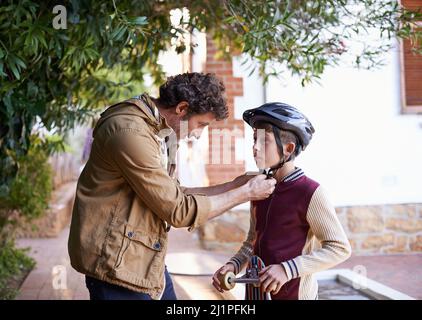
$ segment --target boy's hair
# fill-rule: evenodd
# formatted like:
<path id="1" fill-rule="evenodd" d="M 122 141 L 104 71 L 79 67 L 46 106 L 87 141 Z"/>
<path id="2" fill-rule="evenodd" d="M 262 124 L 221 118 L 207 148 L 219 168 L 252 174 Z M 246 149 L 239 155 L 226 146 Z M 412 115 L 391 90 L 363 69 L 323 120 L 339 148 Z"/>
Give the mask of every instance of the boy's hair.
<path id="1" fill-rule="evenodd" d="M 299 141 L 296 135 L 292 132 L 280 129 L 279 128 L 280 136 L 281 140 L 283 144 L 291 143 L 291 142 L 295 144 L 295 150 L 293 154 L 292 152 L 291 159 L 294 160 L 296 156 L 298 156 L 300 152 Z M 273 128 L 272 124 L 269 123 L 264 121 L 257 121 L 254 126 L 255 129 L 263 129 L 267 132 L 273 133 Z"/>
<path id="2" fill-rule="evenodd" d="M 160 96 L 158 99 L 159 103 L 165 107 L 170 108 L 175 107 L 179 102 L 185 101 L 189 104 L 187 117 L 196 114 L 203 114 L 211 111 L 219 121 L 228 117 L 228 108 L 226 103 L 225 90 L 224 84 L 213 74 L 207 73 L 207 74 L 193 72 L 195 73 L 185 73 L 169 77 L 165 83 L 159 87 Z"/>

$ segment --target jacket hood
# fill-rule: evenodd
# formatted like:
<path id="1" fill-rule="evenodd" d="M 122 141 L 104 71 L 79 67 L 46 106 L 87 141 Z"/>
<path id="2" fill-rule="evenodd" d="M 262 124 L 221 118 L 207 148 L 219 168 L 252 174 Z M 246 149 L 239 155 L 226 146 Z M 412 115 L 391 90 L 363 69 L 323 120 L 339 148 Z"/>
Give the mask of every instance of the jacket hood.
<path id="1" fill-rule="evenodd" d="M 93 131 L 93 137 L 100 127 L 109 119 L 116 116 L 127 115 L 141 118 L 149 124 L 159 130 L 160 126 L 168 127 L 168 126 L 164 118 L 161 115 L 160 118 L 161 122 L 157 120 L 150 110 L 148 106 L 141 100 L 136 98 L 132 98 L 108 107 L 105 111 L 101 113 L 100 118 L 97 122 Z M 142 95 L 147 97 L 147 101 L 153 104 L 153 103 L 147 95 Z"/>

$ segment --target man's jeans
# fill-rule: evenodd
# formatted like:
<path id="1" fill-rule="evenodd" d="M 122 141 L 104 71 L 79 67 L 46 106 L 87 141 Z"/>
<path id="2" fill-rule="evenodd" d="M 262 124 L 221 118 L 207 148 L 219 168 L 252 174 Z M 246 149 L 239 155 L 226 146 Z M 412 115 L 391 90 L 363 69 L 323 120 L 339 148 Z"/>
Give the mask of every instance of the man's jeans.
<path id="1" fill-rule="evenodd" d="M 91 300 L 152 300 L 149 294 L 136 292 L 120 286 L 112 284 L 87 276 L 86 277 L 86 285 L 89 291 Z M 161 300 L 177 300 L 172 281 L 168 272 L 166 268 L 165 270 L 166 287 L 165 287 Z"/>

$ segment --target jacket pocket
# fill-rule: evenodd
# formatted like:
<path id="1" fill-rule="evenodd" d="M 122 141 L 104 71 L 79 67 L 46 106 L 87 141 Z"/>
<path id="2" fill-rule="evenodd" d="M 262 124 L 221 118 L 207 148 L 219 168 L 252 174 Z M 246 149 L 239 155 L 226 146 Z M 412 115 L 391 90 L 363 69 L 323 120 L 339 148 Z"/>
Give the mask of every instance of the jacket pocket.
<path id="1" fill-rule="evenodd" d="M 135 230 L 127 224 L 124 234 L 122 244 L 118 252 L 113 272 L 115 277 L 121 280 L 137 285 L 150 288 L 159 286 L 164 270 L 164 259 L 166 240 L 158 235 L 150 234 L 140 230 Z"/>

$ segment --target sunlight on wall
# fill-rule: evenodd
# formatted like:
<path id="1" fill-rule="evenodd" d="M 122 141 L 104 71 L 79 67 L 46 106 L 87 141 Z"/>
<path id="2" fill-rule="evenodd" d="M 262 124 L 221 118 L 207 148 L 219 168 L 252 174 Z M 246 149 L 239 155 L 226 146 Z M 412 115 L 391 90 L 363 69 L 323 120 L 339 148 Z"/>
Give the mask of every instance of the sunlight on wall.
<path id="1" fill-rule="evenodd" d="M 317 180 L 328 189 L 336 205 L 378 204 L 422 202 L 422 192 L 420 187 L 422 179 L 422 142 L 421 117 L 416 115 L 404 115 L 400 113 L 400 84 L 399 55 L 396 48 L 386 56 L 386 65 L 374 71 L 359 70 L 348 67 L 337 67 L 327 69 L 321 80 L 321 85 L 315 84 L 302 89 L 298 80 L 287 77 L 287 86 L 274 79 L 270 81 L 267 89 L 268 101 L 283 101 L 298 107 L 309 117 L 316 129 L 315 137 L 308 149 L 297 159 L 297 164 L 302 167 L 309 176 Z"/>

